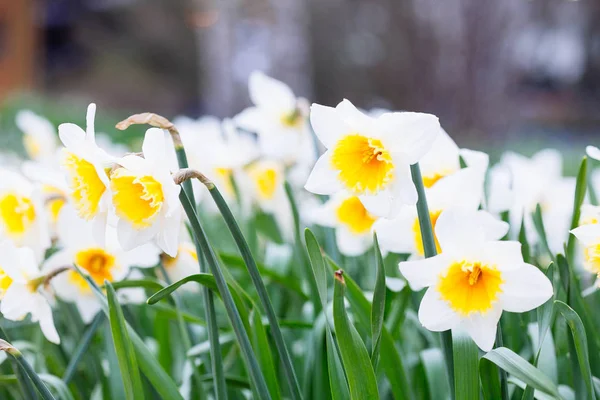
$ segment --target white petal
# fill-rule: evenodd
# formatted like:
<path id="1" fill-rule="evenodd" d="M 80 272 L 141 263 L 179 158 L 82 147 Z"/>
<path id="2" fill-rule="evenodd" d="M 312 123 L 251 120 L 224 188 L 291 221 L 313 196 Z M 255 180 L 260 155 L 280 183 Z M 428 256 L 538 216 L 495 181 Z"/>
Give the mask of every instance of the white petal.
<path id="1" fill-rule="evenodd" d="M 412 206 L 416 204 L 418 197 L 415 186 L 412 180 L 407 165 L 402 165 L 396 168 L 396 175 L 394 180 L 389 187 L 382 190 L 375 194 L 363 195 L 359 196 L 362 203 L 369 212 L 377 216 L 385 218 L 395 218 L 399 213 L 404 205 Z"/>
<path id="2" fill-rule="evenodd" d="M 245 109 L 237 115 L 234 118 L 235 123 L 241 128 L 245 130 L 259 134 L 264 126 L 266 117 L 260 109 L 256 107 L 250 107 Z"/>
<path id="3" fill-rule="evenodd" d="M 577 227 L 569 232 L 572 234 L 586 246 L 589 246 L 600 242 L 600 224 L 588 224 Z"/>
<path id="4" fill-rule="evenodd" d="M 486 261 L 495 266 L 502 271 L 511 271 L 520 268 L 524 262 L 523 259 L 521 249 L 521 243 L 516 241 L 493 241 L 485 243 L 482 247 L 483 249 L 483 253 L 487 259 L 481 261 Z"/>
<path id="5" fill-rule="evenodd" d="M 464 319 L 461 324 L 480 349 L 486 352 L 491 350 L 495 341 L 498 322 L 502 314 L 502 310 L 500 307 L 496 307 L 485 314 L 476 313 Z"/>
<path id="6" fill-rule="evenodd" d="M 305 185 L 305 189 L 316 194 L 327 195 L 332 194 L 342 189 L 342 185 L 338 178 L 339 172 L 332 169 L 331 164 L 331 152 L 327 151 L 318 159 Z"/>
<path id="7" fill-rule="evenodd" d="M 166 157 L 166 151 L 165 153 L 166 146 L 164 134 L 163 130 L 158 128 L 151 128 L 146 131 L 142 147 L 142 151 L 145 159 L 153 163 L 162 163 Z"/>
<path id="8" fill-rule="evenodd" d="M 156 266 L 159 262 L 160 250 L 155 244 L 150 242 L 142 245 L 136 248 L 125 253 L 124 257 L 124 261 L 129 267 L 134 266 L 144 268 L 148 268 Z"/>
<path id="9" fill-rule="evenodd" d="M 60 339 L 53 320 L 52 310 L 46 299 L 39 293 L 36 300 L 37 318 L 39 321 L 40 327 L 43 333 L 47 340 L 53 343 L 58 344 L 60 343 Z"/>
<path id="10" fill-rule="evenodd" d="M 70 148 L 76 148 L 84 143 L 86 134 L 80 127 L 74 124 L 70 123 L 64 123 L 58 126 L 59 136 L 61 141 L 65 147 Z"/>
<path id="11" fill-rule="evenodd" d="M 391 277 L 386 277 L 385 280 L 386 286 L 390 291 L 395 292 L 399 292 L 403 290 L 406 286 L 406 282 L 404 279 Z"/>
<path id="12" fill-rule="evenodd" d="M 441 299 L 439 294 L 435 288 L 431 287 L 426 292 L 420 304 L 418 314 L 419 320 L 423 326 L 429 330 L 438 332 L 452 329 L 460 323 L 460 318 L 458 314 L 450 308 L 447 302 Z"/>
<path id="13" fill-rule="evenodd" d="M 351 132 L 351 129 L 342 118 L 336 108 L 324 106 L 317 104 L 312 104 L 310 111 L 310 121 L 313 129 L 317 137 L 326 148 L 331 148 L 342 136 Z"/>
<path id="14" fill-rule="evenodd" d="M 180 209 L 176 209 L 175 214 L 165 219 L 161 230 L 156 237 L 156 242 L 159 248 L 160 248 L 167 254 L 173 258 L 177 255 L 179 240 L 179 235 L 181 224 L 181 213 Z"/>
<path id="15" fill-rule="evenodd" d="M 373 133 L 373 126 L 376 120 L 358 110 L 349 100 L 345 99 L 336 106 L 336 110 L 349 127 L 358 132 L 368 136 Z"/>
<path id="16" fill-rule="evenodd" d="M 148 170 L 149 166 L 147 161 L 143 158 L 136 155 L 127 155 L 115 161 L 120 165 L 125 168 L 133 172 L 138 173 L 142 173 Z"/>
<path id="17" fill-rule="evenodd" d="M 17 248 L 17 252 L 19 259 L 19 268 L 22 275 L 32 278 L 39 274 L 40 272 L 39 264 L 37 263 L 35 254 L 33 250 L 27 247 Z"/>
<path id="18" fill-rule="evenodd" d="M 464 168 L 438 181 L 431 189 L 427 190 L 427 198 L 430 210 L 436 210 L 454 207 L 469 210 L 477 210 L 482 201 L 483 193 L 483 183 L 484 175 L 478 170 L 474 168 Z"/>
<path id="19" fill-rule="evenodd" d="M 13 282 L 7 290 L 0 304 L 0 311 L 5 318 L 12 320 L 19 320 L 25 316 L 33 307 L 35 300 L 30 291 L 26 285 Z"/>
<path id="20" fill-rule="evenodd" d="M 336 242 L 341 254 L 348 256 L 358 256 L 363 254 L 372 246 L 372 238 L 370 233 L 362 235 L 358 235 L 354 234 L 343 227 L 336 229 Z"/>
<path id="21" fill-rule="evenodd" d="M 489 165 L 489 155 L 483 152 L 474 150 L 466 149 L 459 149 L 459 154 L 463 159 L 468 167 L 472 167 L 484 173 L 487 169 Z"/>
<path id="22" fill-rule="evenodd" d="M 399 263 L 399 267 L 400 271 L 409 284 L 411 288 L 415 291 L 419 290 L 425 287 L 434 286 L 437 282 L 440 274 L 449 264 L 448 258 L 444 253 L 430 258 L 412 261 L 404 261 Z"/>
<path id="23" fill-rule="evenodd" d="M 405 154 L 410 165 L 419 161 L 431 148 L 441 128 L 437 117 L 431 114 L 408 112 L 394 112 L 383 114 L 378 118 L 379 124 L 385 131 L 385 145 L 389 148 L 391 152 L 399 152 Z"/>
<path id="24" fill-rule="evenodd" d="M 550 281 L 539 269 L 532 265 L 528 264 L 523 264 L 520 268 L 510 271 L 503 272 L 502 277 L 505 282 L 502 288 L 503 292 L 500 299 L 503 310 L 512 312 L 524 312 L 532 310 L 540 306 L 553 296 L 553 288 Z"/>
<path id="25" fill-rule="evenodd" d="M 506 231 L 507 224 L 494 218 L 484 211 L 469 211 L 457 209 L 449 209 L 442 212 L 437 221 L 435 229 L 435 233 L 443 251 L 447 251 L 450 249 L 463 248 L 473 249 L 480 247 L 482 243 L 493 238 Z"/>
<path id="26" fill-rule="evenodd" d="M 415 246 L 414 233 L 412 228 L 417 216 L 416 209 L 412 206 L 404 206 L 400 211 L 399 215 L 393 219 L 380 218 L 373 224 L 373 229 L 377 234 L 380 246 L 382 250 L 397 253 L 412 253 L 416 251 Z"/>
<path id="27" fill-rule="evenodd" d="M 560 152 L 554 149 L 545 149 L 540 151 L 533 155 L 531 159 L 535 164 L 538 171 L 542 173 L 546 176 L 551 176 L 562 177 L 562 156 Z"/>
<path id="28" fill-rule="evenodd" d="M 273 110 L 288 110 L 293 111 L 296 104 L 296 99 L 293 93 L 289 87 L 283 83 L 266 75 L 260 71 L 255 71 L 250 75 L 249 82 L 249 87 L 250 97 L 253 103 L 258 107 Z"/>
<path id="29" fill-rule="evenodd" d="M 86 118 L 86 139 L 91 141 L 95 141 L 95 135 L 94 122 L 96 110 L 96 104 L 94 103 L 90 103 L 87 109 Z"/>
<path id="30" fill-rule="evenodd" d="M 600 149 L 597 148 L 599 147 L 593 146 L 587 146 L 586 148 L 586 152 L 588 156 L 596 160 L 600 160 Z"/>
<path id="31" fill-rule="evenodd" d="M 144 229 L 138 230 L 132 227 L 127 221 L 120 219 L 117 226 L 117 237 L 122 248 L 127 251 L 135 248 L 152 240 L 158 231 L 158 224 L 156 223 L 149 227 Z"/>
<path id="32" fill-rule="evenodd" d="M 77 308 L 81 316 L 84 323 L 87 324 L 91 323 L 96 314 L 101 311 L 101 307 L 99 301 L 93 296 L 80 296 L 76 303 Z"/>
<path id="33" fill-rule="evenodd" d="M 509 229 L 509 224 L 505 222 L 500 220 L 491 214 L 485 211 L 481 210 L 477 211 L 477 215 L 476 219 L 483 232 L 485 239 L 490 241 L 495 240 L 500 240 L 508 233 Z"/>

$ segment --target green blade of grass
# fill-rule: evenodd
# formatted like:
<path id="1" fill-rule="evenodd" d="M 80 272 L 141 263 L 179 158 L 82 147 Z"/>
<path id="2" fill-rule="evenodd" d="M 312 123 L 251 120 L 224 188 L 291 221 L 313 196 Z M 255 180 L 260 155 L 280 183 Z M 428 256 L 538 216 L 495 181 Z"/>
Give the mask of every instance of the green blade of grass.
<path id="1" fill-rule="evenodd" d="M 272 397 L 276 399 L 281 398 L 280 390 L 274 363 L 266 331 L 259 312 L 256 306 L 251 312 L 250 319 L 253 346 L 257 355 L 259 363 L 263 372 Z"/>
<path id="2" fill-rule="evenodd" d="M 40 377 L 34 370 L 28 362 L 20 351 L 11 345 L 6 342 L 2 343 L 3 350 L 7 352 L 12 359 L 17 363 L 22 370 L 29 378 L 37 390 L 43 400 L 55 400 L 55 398 Z"/>
<path id="3" fill-rule="evenodd" d="M 570 328 L 572 341 L 570 347 L 574 347 L 575 352 L 577 357 L 580 374 L 585 384 L 586 391 L 586 399 L 595 400 L 595 395 L 590 364 L 587 339 L 585 329 L 582 321 L 578 314 L 570 307 L 562 301 L 558 300 L 554 302 L 557 309 L 566 321 L 569 328 Z M 577 393 L 578 398 L 583 398 L 583 393 Z M 575 387 L 577 392 L 578 385 L 576 383 Z M 570 357 L 574 357 L 573 353 Z"/>
<path id="4" fill-rule="evenodd" d="M 231 293 L 218 263 L 216 255 L 200 223 L 195 210 L 184 190 L 182 190 L 179 197 L 191 225 L 195 240 L 200 248 L 203 254 L 214 277 L 230 321 L 238 339 L 240 348 L 253 384 L 260 398 L 271 399 L 269 391 L 255 355 L 252 349 L 248 334 L 241 319 L 239 311 L 235 304 Z"/>
<path id="5" fill-rule="evenodd" d="M 449 389 L 446 378 L 446 374 L 444 357 L 442 351 L 438 348 L 430 348 L 424 350 L 419 353 L 419 357 L 424 369 L 429 391 L 429 398 L 434 399 L 445 399 L 449 397 Z"/>
<path id="6" fill-rule="evenodd" d="M 583 157 L 577 176 L 576 183 L 575 195 L 574 199 L 572 217 L 570 226 L 570 230 L 575 229 L 579 224 L 581 212 L 581 206 L 583 203 L 585 197 L 587 186 L 587 157 Z M 569 234 L 567 245 L 567 252 L 566 256 L 570 266 L 574 265 L 575 248 L 576 240 L 575 235 Z"/>
<path id="7" fill-rule="evenodd" d="M 377 385 L 377 380 L 366 348 L 359 334 L 350 321 L 345 309 L 344 300 L 345 284 L 343 278 L 343 273 L 341 270 L 336 272 L 336 276 L 334 290 L 334 320 L 336 335 L 339 345 L 342 362 L 348 378 L 351 399 L 355 400 L 370 399 L 377 399 L 379 396 Z"/>
<path id="8" fill-rule="evenodd" d="M 520 356 L 509 349 L 504 347 L 500 347 L 492 350 L 482 357 L 485 358 L 515 377 L 535 389 L 556 397 L 560 399 L 558 389 L 551 379 L 538 369 L 532 365 Z"/>
<path id="9" fill-rule="evenodd" d="M 93 319 L 76 348 L 63 375 L 63 381 L 67 384 L 69 383 L 76 371 L 78 365 L 81 359 L 87 351 L 92 340 L 105 318 L 103 313 L 99 312 Z"/>
<path id="10" fill-rule="evenodd" d="M 477 347 L 469 335 L 458 331 L 452 331 L 453 344 L 455 391 L 455 398 L 458 400 L 466 400 L 477 399 L 479 395 L 479 353 Z"/>
<path id="11" fill-rule="evenodd" d="M 481 389 L 483 396 L 484 400 L 496 400 L 502 398 L 501 389 L 499 377 L 498 368 L 495 364 L 485 358 L 481 358 L 479 362 L 479 372 L 481 384 Z"/>
<path id="12" fill-rule="evenodd" d="M 376 282 L 373 295 L 373 299 L 371 311 L 371 323 L 372 349 L 371 358 L 374 369 L 376 369 L 378 361 L 381 340 L 381 336 L 384 320 L 386 297 L 386 289 L 384 263 L 376 234 L 374 234 L 374 238 L 376 273 Z"/>
<path id="13" fill-rule="evenodd" d="M 350 399 L 350 395 L 348 385 L 340 356 L 338 352 L 338 348 L 335 343 L 329 325 L 326 328 L 326 339 L 327 361 L 331 395 L 333 400 L 346 400 Z"/>
<path id="14" fill-rule="evenodd" d="M 551 251 L 547 237 L 543 220 L 542 212 L 540 204 L 537 204 L 534 212 L 532 215 L 532 219 L 537 232 L 545 251 L 546 251 L 551 260 L 555 261 L 555 254 Z"/>
<path id="15" fill-rule="evenodd" d="M 119 365 L 127 399 L 132 400 L 143 399 L 143 391 L 141 379 L 133 346 L 129 337 L 122 310 L 117 299 L 115 290 L 109 282 L 105 280 L 105 285 L 107 293 L 107 299 L 109 310 L 109 318 L 113 342 Z"/>

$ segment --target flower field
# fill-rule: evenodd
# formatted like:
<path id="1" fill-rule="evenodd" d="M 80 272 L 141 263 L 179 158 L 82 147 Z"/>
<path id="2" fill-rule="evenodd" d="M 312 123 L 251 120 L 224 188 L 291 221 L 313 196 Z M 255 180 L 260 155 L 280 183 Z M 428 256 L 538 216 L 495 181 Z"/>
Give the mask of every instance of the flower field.
<path id="1" fill-rule="evenodd" d="M 596 192 L 600 187 L 600 177 L 595 169 L 600 150 L 588 145 L 575 177 L 564 176 L 561 151 L 546 148 L 530 157 L 507 151 L 493 166 L 485 152 L 461 148 L 443 128 L 436 116 L 419 112 L 357 109 L 348 99 L 329 107 L 296 97 L 287 85 L 258 71 L 251 74 L 248 87 L 252 105 L 228 119 L 175 117 L 171 119 L 149 112 L 126 116 L 113 130 L 123 136 L 136 127 L 146 129 L 142 144 L 131 148 L 112 142 L 110 134 L 95 132 L 96 104 L 87 106 L 85 127 L 65 121 L 56 127 L 43 116 L 23 108 L 16 115 L 27 159 L 5 153 L 0 160 L 0 394 L 2 399 L 457 399 L 595 399 L 600 392 L 600 302 L 597 279 L 600 275 L 600 208 Z"/>

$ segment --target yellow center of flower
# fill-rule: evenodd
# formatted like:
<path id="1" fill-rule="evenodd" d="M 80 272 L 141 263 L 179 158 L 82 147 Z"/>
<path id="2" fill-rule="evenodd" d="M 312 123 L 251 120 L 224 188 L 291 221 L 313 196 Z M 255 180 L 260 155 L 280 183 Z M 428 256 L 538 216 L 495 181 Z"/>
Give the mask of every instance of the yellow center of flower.
<path id="1" fill-rule="evenodd" d="M 164 202 L 164 196 L 161 183 L 157 181 L 154 177 L 148 175 L 140 176 L 131 175 L 125 168 L 118 168 L 111 176 L 111 188 L 113 192 L 113 203 L 118 216 L 128 221 L 137 229 L 147 228 L 151 225 L 161 209 Z"/>
<path id="2" fill-rule="evenodd" d="M 99 176 L 93 164 L 79 157 L 72 153 L 66 153 L 62 162 L 67 171 L 69 179 L 69 185 L 72 191 L 72 196 L 74 204 L 79 216 L 84 219 L 90 220 L 97 214 L 99 206 L 100 200 L 106 189 L 105 185 Z"/>
<path id="3" fill-rule="evenodd" d="M 269 167 L 265 168 L 261 167 L 253 167 L 249 172 L 249 174 L 253 180 L 258 194 L 259 198 L 263 200 L 270 200 L 274 198 L 276 191 L 278 182 L 279 172 L 276 168 Z"/>
<path id="4" fill-rule="evenodd" d="M 31 159 L 37 159 L 41 153 L 42 150 L 41 145 L 37 139 L 34 136 L 26 133 L 23 137 L 23 144 L 25 149 L 27 153 Z"/>
<path id="5" fill-rule="evenodd" d="M 380 140 L 370 138 L 357 134 L 351 134 L 338 141 L 333 150 L 331 160 L 333 168 L 339 172 L 338 177 L 344 185 L 346 189 L 356 194 L 360 194 L 369 193 L 374 194 L 386 187 L 393 177 L 393 172 L 394 168 L 390 154 L 383 146 Z"/>
<path id="6" fill-rule="evenodd" d="M 422 177 L 423 183 L 426 188 L 431 188 L 436 182 L 452 173 L 452 171 L 439 171 Z"/>
<path id="7" fill-rule="evenodd" d="M 188 244 L 181 244 L 178 248 L 178 252 L 176 257 L 172 257 L 163 252 L 161 255 L 161 259 L 164 266 L 168 269 L 173 268 L 177 263 L 181 254 L 187 254 L 193 258 L 197 263 L 198 257 L 194 247 Z"/>
<path id="8" fill-rule="evenodd" d="M 12 238 L 18 238 L 24 235 L 32 224 L 34 223 L 36 216 L 36 212 L 33 203 L 31 199 L 13 192 L 4 193 L 0 198 L 0 216 L 5 229 L 5 233 Z"/>
<path id="9" fill-rule="evenodd" d="M 361 234 L 369 232 L 373 224 L 377 219 L 367 211 L 358 197 L 354 196 L 346 199 L 339 205 L 336 211 L 336 215 L 339 222 L 345 225 L 352 233 Z"/>
<path id="10" fill-rule="evenodd" d="M 223 192 L 228 194 L 233 195 L 235 191 L 232 183 L 233 171 L 231 168 L 214 168 L 215 176 L 219 184 L 219 188 L 222 188 Z"/>
<path id="11" fill-rule="evenodd" d="M 486 265 L 479 262 L 461 261 L 451 264 L 445 274 L 440 275 L 437 289 L 440 294 L 442 299 L 449 303 L 450 307 L 455 311 L 463 315 L 468 315 L 474 313 L 484 313 L 490 310 L 502 291 L 501 285 L 504 283 L 500 272 L 493 266 Z"/>
<path id="12" fill-rule="evenodd" d="M 52 223 L 56 223 L 58 219 L 58 216 L 62 208 L 66 204 L 65 193 L 57 187 L 50 185 L 42 185 L 42 192 L 48 196 L 45 204 Z"/>
<path id="13" fill-rule="evenodd" d="M 5 272 L 4 270 L 0 268 L 0 299 L 2 298 L 12 283 L 13 281 Z"/>
<path id="14" fill-rule="evenodd" d="M 116 265 L 114 256 L 103 249 L 98 247 L 99 248 L 90 248 L 77 252 L 75 256 L 75 262 L 79 267 L 88 272 L 91 278 L 99 285 L 103 285 L 105 280 L 112 281 L 113 279 L 113 269 Z M 75 271 L 69 271 L 68 280 L 83 292 L 89 292 L 90 289 L 86 281 Z"/>
<path id="15" fill-rule="evenodd" d="M 585 259 L 584 265 L 587 270 L 596 274 L 600 274 L 600 244 L 594 244 L 596 245 L 589 246 L 584 249 L 584 261 Z"/>
<path id="16" fill-rule="evenodd" d="M 413 229 L 415 247 L 418 255 L 424 256 L 424 248 L 420 226 L 418 218 L 415 218 L 412 229 Z M 442 210 L 436 210 L 434 211 L 430 211 L 430 217 L 432 228 L 434 235 L 434 239 L 437 253 L 441 253 L 441 248 L 436 235 L 435 234 L 435 227 Z"/>
<path id="17" fill-rule="evenodd" d="M 280 117 L 281 124 L 286 127 L 291 128 L 296 128 L 302 125 L 303 119 L 301 114 L 297 109 L 292 112 L 288 113 L 283 113 Z"/>

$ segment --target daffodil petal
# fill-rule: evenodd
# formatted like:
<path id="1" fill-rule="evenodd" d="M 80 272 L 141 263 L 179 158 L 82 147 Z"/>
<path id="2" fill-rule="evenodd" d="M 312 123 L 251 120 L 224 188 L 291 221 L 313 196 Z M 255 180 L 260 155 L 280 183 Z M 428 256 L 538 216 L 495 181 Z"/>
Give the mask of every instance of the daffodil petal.
<path id="1" fill-rule="evenodd" d="M 497 269 L 501 270 L 502 272 L 507 271 L 512 271 L 520 268 L 524 263 L 521 250 L 521 243 L 516 241 L 491 241 L 483 244 L 484 253 L 487 259 L 485 261 L 491 265 L 495 265 Z"/>
<path id="2" fill-rule="evenodd" d="M 500 307 L 496 307 L 484 314 L 476 313 L 464 319 L 461 324 L 461 327 L 463 327 L 480 349 L 486 352 L 491 350 L 494 345 L 498 322 L 502 314 L 502 310 Z"/>
<path id="3" fill-rule="evenodd" d="M 500 297 L 500 301 L 503 309 L 510 312 L 527 312 L 540 306 L 551 298 L 553 294 L 553 288 L 550 281 L 539 269 L 532 265 L 528 264 L 522 264 L 520 268 L 513 270 L 503 272 L 503 278 L 505 282 L 502 288 L 502 293 Z"/>
<path id="4" fill-rule="evenodd" d="M 386 113 L 379 117 L 379 123 L 385 131 L 387 137 L 393 137 L 395 140 L 385 140 L 385 143 L 390 142 L 394 143 L 390 148 L 390 152 L 400 152 L 404 154 L 411 165 L 417 162 L 429 151 L 441 128 L 437 117 L 430 114 L 410 112 L 394 112 L 392 113 Z"/>
<path id="5" fill-rule="evenodd" d="M 411 287 L 415 291 L 420 290 L 425 287 L 434 286 L 438 281 L 440 273 L 451 263 L 446 254 L 441 254 L 436 256 L 425 259 L 410 261 L 404 261 L 399 263 L 399 267 L 400 271 Z"/>
<path id="6" fill-rule="evenodd" d="M 40 294 L 36 294 L 35 298 L 35 303 L 36 313 L 39 320 L 40 327 L 43 333 L 47 340 L 55 344 L 60 344 L 60 338 L 56 329 L 53 319 L 52 310 L 46 299 Z"/>
<path id="7" fill-rule="evenodd" d="M 451 309 L 447 302 L 442 300 L 435 288 L 432 287 L 427 290 L 423 298 L 419 307 L 418 316 L 419 320 L 424 327 L 429 330 L 438 332 L 455 328 L 460 322 L 460 317 L 455 311 Z"/>
<path id="8" fill-rule="evenodd" d="M 570 231 L 571 235 L 572 234 L 586 246 L 592 245 L 600 242 L 600 224 L 587 224 L 578 227 Z"/>
<path id="9" fill-rule="evenodd" d="M 347 256 L 358 256 L 366 252 L 371 247 L 372 243 L 371 233 L 369 233 L 362 235 L 357 235 L 344 228 L 338 228 L 336 231 L 336 243 L 341 253 Z"/>
<path id="10" fill-rule="evenodd" d="M 305 185 L 305 189 L 315 194 L 326 195 L 332 194 L 342 189 L 342 185 L 338 177 L 338 171 L 333 170 L 331 167 L 331 151 L 328 150 L 318 159 Z"/>
<path id="11" fill-rule="evenodd" d="M 64 123 L 58 126 L 59 137 L 64 146 L 68 148 L 76 149 L 84 143 L 86 135 L 85 131 L 75 124 L 71 123 Z"/>
<path id="12" fill-rule="evenodd" d="M 337 140 L 352 130 L 341 117 L 336 108 L 316 104 L 312 104 L 310 111 L 310 121 L 315 134 L 322 144 L 328 149 L 334 146 Z"/>
<path id="13" fill-rule="evenodd" d="M 296 99 L 290 88 L 282 82 L 272 78 L 259 71 L 255 71 L 250 75 L 249 82 L 249 92 L 252 102 L 258 107 L 271 110 L 294 110 Z"/>
<path id="14" fill-rule="evenodd" d="M 146 131 L 142 147 L 142 151 L 145 159 L 151 162 L 156 163 L 160 163 L 164 161 L 166 155 L 165 152 L 166 145 L 164 133 L 162 129 L 156 128 L 151 128 Z"/>
<path id="15" fill-rule="evenodd" d="M 589 145 L 591 146 L 589 146 L 586 147 L 586 152 L 588 156 L 596 160 L 600 160 L 600 149 L 598 149 L 598 147 Z"/>

